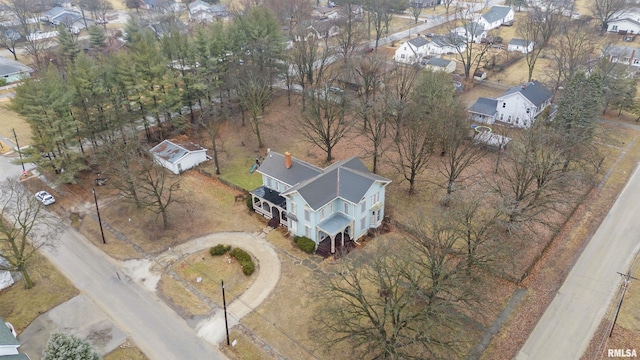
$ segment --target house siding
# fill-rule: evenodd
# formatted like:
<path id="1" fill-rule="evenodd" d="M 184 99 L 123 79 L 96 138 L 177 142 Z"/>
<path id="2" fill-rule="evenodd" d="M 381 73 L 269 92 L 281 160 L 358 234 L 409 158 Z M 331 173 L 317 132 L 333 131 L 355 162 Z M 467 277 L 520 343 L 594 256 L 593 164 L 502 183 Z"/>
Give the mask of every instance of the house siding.
<path id="1" fill-rule="evenodd" d="M 507 96 L 498 98 L 497 119 L 503 122 L 519 127 L 528 127 L 532 124 L 534 117 L 538 114 L 538 109 L 527 99 L 519 93 L 515 93 Z M 502 104 L 506 104 L 505 108 Z M 529 109 L 529 113 L 527 113 L 527 109 Z"/>

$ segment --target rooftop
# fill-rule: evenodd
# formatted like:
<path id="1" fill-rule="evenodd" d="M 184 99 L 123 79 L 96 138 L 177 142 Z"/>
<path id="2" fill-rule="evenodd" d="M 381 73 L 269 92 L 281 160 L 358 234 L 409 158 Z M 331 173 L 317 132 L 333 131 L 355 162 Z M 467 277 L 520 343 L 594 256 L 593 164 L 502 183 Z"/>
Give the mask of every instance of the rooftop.
<path id="1" fill-rule="evenodd" d="M 526 83 L 522 85 L 512 87 L 503 93 L 498 99 L 516 93 L 520 93 L 532 103 L 536 106 L 538 106 L 542 104 L 553 96 L 553 93 L 545 87 L 539 81 L 535 80 L 534 81 Z"/>
<path id="2" fill-rule="evenodd" d="M 190 142 L 174 142 L 170 140 L 165 140 L 154 147 L 150 151 L 151 153 L 169 162 L 170 163 L 174 164 L 188 154 L 194 152 L 207 151 L 200 146 Z"/>
<path id="3" fill-rule="evenodd" d="M 511 8 L 506 6 L 492 6 L 488 12 L 484 14 L 480 15 L 489 23 L 492 23 L 497 21 L 506 17 L 507 15 L 511 10 Z"/>

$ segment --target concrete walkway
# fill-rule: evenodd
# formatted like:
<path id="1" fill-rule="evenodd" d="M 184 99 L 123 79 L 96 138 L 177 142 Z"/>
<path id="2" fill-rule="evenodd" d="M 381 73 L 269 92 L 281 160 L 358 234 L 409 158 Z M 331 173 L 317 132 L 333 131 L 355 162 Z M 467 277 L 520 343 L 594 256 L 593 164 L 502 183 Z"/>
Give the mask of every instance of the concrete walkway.
<path id="1" fill-rule="evenodd" d="M 617 272 L 626 273 L 639 248 L 638 235 L 640 231 L 640 221 L 636 218 L 640 212 L 640 171 L 637 166 L 629 181 L 598 229 L 591 239 L 552 302 L 547 309 L 516 358 L 518 360 L 530 360 L 579 359 L 587 347 L 622 281 L 622 277 Z"/>

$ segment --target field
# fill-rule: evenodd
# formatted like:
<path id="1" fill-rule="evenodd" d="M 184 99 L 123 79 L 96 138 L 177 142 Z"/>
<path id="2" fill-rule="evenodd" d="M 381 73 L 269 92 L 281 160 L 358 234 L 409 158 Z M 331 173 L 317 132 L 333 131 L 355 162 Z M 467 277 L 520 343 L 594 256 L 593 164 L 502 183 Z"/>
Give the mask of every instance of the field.
<path id="1" fill-rule="evenodd" d="M 14 129 L 21 147 L 31 144 L 31 131 L 29 127 L 18 114 L 8 109 L 9 100 L 8 98 L 0 99 L 0 153 L 3 153 L 15 146 L 15 142 L 13 132 Z M 9 140 L 9 144 L 7 144 L 5 138 Z"/>

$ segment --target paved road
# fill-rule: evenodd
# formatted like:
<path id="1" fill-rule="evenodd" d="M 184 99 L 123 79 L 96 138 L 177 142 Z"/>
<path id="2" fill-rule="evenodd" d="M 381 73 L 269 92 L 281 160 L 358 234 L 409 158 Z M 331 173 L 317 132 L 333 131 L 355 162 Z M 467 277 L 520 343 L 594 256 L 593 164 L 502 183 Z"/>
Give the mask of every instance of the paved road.
<path id="1" fill-rule="evenodd" d="M 636 168 L 627 185 L 590 241 L 555 297 L 516 358 L 518 360 L 534 360 L 579 359 L 586 349 L 622 281 L 617 272 L 625 273 L 639 248 L 640 242 L 640 222 L 637 217 L 640 212 L 640 168 Z"/>

